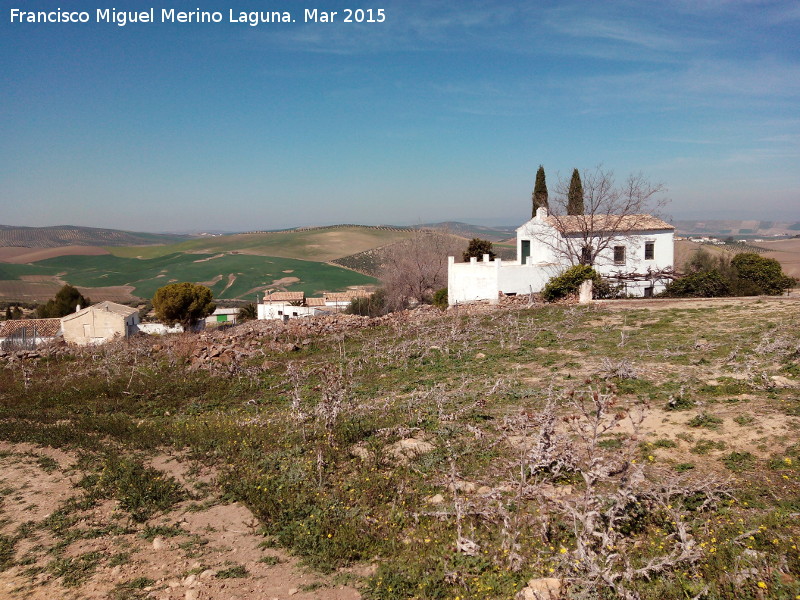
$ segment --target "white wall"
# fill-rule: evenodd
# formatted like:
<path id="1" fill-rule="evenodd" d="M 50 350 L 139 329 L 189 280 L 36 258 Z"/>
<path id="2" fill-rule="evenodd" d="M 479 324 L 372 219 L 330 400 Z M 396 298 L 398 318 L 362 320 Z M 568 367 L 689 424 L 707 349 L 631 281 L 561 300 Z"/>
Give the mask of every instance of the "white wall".
<path id="1" fill-rule="evenodd" d="M 261 303 L 257 306 L 258 312 L 258 319 L 264 320 L 267 319 L 283 319 L 288 316 L 288 318 L 298 318 L 314 316 L 318 314 L 322 314 L 325 312 L 316 307 L 298 306 L 293 306 L 288 303 L 277 302 L 275 303 Z"/>
<path id="2" fill-rule="evenodd" d="M 171 333 L 179 333 L 183 332 L 183 328 L 181 325 L 177 325 L 170 327 L 162 323 L 139 323 L 137 327 L 140 332 L 147 334 L 161 335 Z"/>

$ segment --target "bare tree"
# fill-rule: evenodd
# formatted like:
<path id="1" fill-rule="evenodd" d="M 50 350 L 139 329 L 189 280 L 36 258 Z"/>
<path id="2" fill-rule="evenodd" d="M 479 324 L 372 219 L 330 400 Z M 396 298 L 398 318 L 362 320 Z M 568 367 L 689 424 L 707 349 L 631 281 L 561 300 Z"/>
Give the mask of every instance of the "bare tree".
<path id="1" fill-rule="evenodd" d="M 551 240 L 542 239 L 543 243 L 550 245 L 572 265 L 581 264 L 594 265 L 601 255 L 608 252 L 618 242 L 633 232 L 651 227 L 658 219 L 654 215 L 669 201 L 661 195 L 666 191 L 661 183 L 652 183 L 640 173 L 631 175 L 621 185 L 616 183 L 613 172 L 597 167 L 593 170 L 584 171 L 581 177 L 583 189 L 583 214 L 568 214 L 571 180 L 559 179 L 550 207 L 548 222 L 562 235 Z"/>
<path id="2" fill-rule="evenodd" d="M 392 246 L 392 250 L 383 266 L 382 277 L 385 284 L 387 306 L 391 311 L 407 307 L 411 302 L 430 303 L 434 292 L 447 286 L 448 256 L 457 255 L 463 252 L 466 242 L 461 238 L 442 231 L 426 229 L 415 229 L 410 239 Z"/>

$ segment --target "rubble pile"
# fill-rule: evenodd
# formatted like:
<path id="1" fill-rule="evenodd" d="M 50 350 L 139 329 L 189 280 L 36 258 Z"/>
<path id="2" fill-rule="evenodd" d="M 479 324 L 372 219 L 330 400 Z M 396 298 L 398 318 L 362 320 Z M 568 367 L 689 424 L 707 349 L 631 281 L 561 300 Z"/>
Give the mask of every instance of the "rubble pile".
<path id="1" fill-rule="evenodd" d="M 372 327 L 397 327 L 411 323 L 420 323 L 439 318 L 444 314 L 476 314 L 505 309 L 517 310 L 531 307 L 530 296 L 507 296 L 494 303 L 478 302 L 450 307 L 446 313 L 436 307 L 424 305 L 374 318 L 341 313 L 310 318 L 298 318 L 287 321 L 273 320 L 249 321 L 230 328 L 203 331 L 197 334 L 171 334 L 160 336 L 141 334 L 131 338 L 109 342 L 103 346 L 74 347 L 60 341 L 40 346 L 33 350 L 0 350 L 0 361 L 10 363 L 71 355 L 89 354 L 96 359 L 98 352 L 142 352 L 152 356 L 163 354 L 176 363 L 188 364 L 193 369 L 204 369 L 217 373 L 238 373 L 244 368 L 266 370 L 278 364 L 268 359 L 270 354 L 295 352 L 311 344 L 313 340 L 330 336 L 342 336 L 348 333 Z"/>

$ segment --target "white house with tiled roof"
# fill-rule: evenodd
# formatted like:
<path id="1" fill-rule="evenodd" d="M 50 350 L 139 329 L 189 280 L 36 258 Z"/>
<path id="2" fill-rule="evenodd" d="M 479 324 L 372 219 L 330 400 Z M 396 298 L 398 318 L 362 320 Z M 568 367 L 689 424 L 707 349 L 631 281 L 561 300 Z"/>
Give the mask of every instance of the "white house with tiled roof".
<path id="1" fill-rule="evenodd" d="M 344 311 L 354 298 L 366 297 L 370 294 L 363 290 L 348 290 L 344 292 L 324 293 L 322 297 L 305 297 L 304 292 L 274 292 L 265 294 L 264 301 L 257 306 L 259 319 L 278 319 L 287 320 L 293 318 L 316 316 Z"/>
<path id="2" fill-rule="evenodd" d="M 650 215 L 591 215 L 557 216 L 548 215 L 547 209 L 539 208 L 535 217 L 517 229 L 517 261 L 488 260 L 488 254 L 480 261 L 473 257 L 469 263 L 455 263 L 454 257 L 449 257 L 448 274 L 448 300 L 450 305 L 479 300 L 495 300 L 501 295 L 520 295 L 540 292 L 549 279 L 576 263 L 582 255 L 590 259 L 594 269 L 605 278 L 623 283 L 627 295 L 649 296 L 664 290 L 664 281 L 655 275 L 674 266 L 674 227 L 662 220 Z"/>

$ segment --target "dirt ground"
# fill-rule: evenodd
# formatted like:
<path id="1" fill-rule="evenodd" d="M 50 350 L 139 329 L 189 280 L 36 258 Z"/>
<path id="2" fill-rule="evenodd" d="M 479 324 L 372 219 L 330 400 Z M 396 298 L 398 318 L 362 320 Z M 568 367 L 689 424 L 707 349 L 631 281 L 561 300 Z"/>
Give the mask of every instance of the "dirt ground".
<path id="1" fill-rule="evenodd" d="M 136 532 L 113 500 L 83 512 L 74 527 L 86 531 L 103 531 L 95 537 L 79 538 L 61 550 L 57 548 L 59 540 L 43 523 L 70 498 L 79 497 L 81 490 L 75 486 L 83 475 L 76 467 L 76 456 L 61 451 L 24 444 L 0 443 L 0 480 L 4 489 L 0 506 L 0 534 L 11 536 L 25 523 L 28 534 L 17 543 L 15 555 L 18 564 L 0 573 L 0 597 L 7 600 L 83 599 L 226 600 L 230 599 L 357 600 L 361 596 L 354 588 L 338 584 L 346 575 L 326 577 L 301 566 L 297 560 L 276 549 L 263 547 L 264 537 L 258 534 L 257 521 L 245 507 L 237 503 L 226 504 L 210 496 L 200 503 L 185 502 L 176 509 L 147 523 L 151 527 L 163 526 L 165 533 L 178 526 L 182 533 L 143 537 L 142 526 Z M 178 479 L 187 489 L 204 490 L 212 478 L 211 474 L 172 457 L 162 456 L 152 461 L 152 466 Z M 59 558 L 77 558 L 97 552 L 102 558 L 86 579 L 73 586 L 53 568 Z M 243 566 L 245 575 L 232 576 L 225 571 Z"/>

